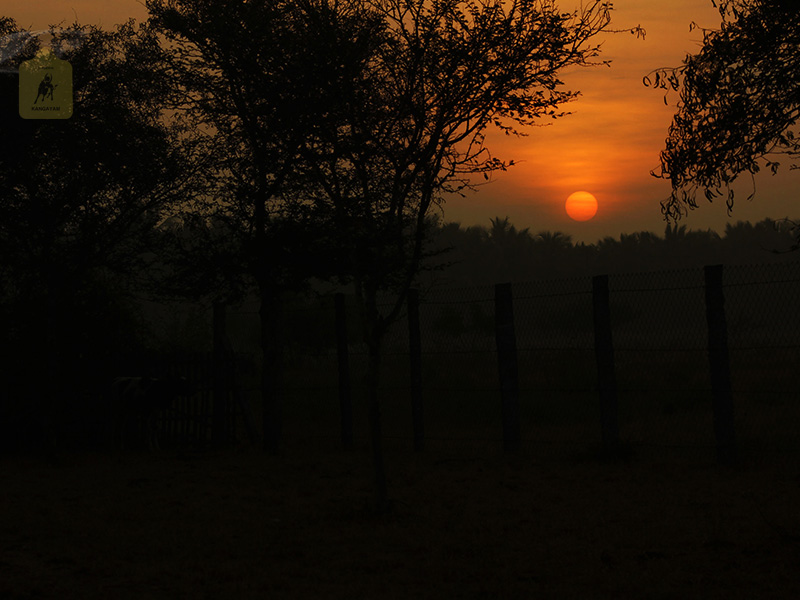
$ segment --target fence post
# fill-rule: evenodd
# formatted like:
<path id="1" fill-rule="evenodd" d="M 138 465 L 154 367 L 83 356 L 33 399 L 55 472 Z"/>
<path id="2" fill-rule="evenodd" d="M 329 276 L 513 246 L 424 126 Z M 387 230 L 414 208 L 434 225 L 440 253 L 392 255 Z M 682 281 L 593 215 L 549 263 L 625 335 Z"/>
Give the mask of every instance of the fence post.
<path id="1" fill-rule="evenodd" d="M 407 301 L 409 336 L 410 378 L 413 430 L 414 440 L 414 450 L 418 452 L 424 450 L 424 422 L 423 415 L 422 380 L 421 339 L 419 317 L 419 295 L 417 289 L 409 289 Z"/>
<path id="2" fill-rule="evenodd" d="M 505 451 L 515 451 L 519 449 L 520 441 L 518 366 L 513 310 L 512 288 L 511 283 L 495 284 L 495 324 L 499 374 L 502 402 L 502 415 L 504 447 Z"/>
<path id="3" fill-rule="evenodd" d="M 609 285 L 608 275 L 599 275 L 592 278 L 592 295 L 595 351 L 598 379 L 598 393 L 600 402 L 602 443 L 604 451 L 611 454 L 615 453 L 619 448 L 618 408 L 613 341 L 610 314 Z"/>
<path id="4" fill-rule="evenodd" d="M 343 448 L 349 450 L 353 448 L 353 413 L 352 408 L 348 345 L 346 319 L 345 298 L 344 293 L 336 293 L 335 298 L 335 325 L 337 345 L 338 375 L 338 388 L 341 417 L 341 436 Z"/>
<path id="5" fill-rule="evenodd" d="M 726 320 L 724 308 L 724 295 L 722 286 L 723 272 L 723 265 L 704 266 L 706 313 L 708 328 L 708 348 L 712 394 L 713 418 L 717 449 L 718 462 L 722 464 L 733 464 L 737 461 L 736 450 L 733 403 Z"/>
<path id="6" fill-rule="evenodd" d="M 224 342 L 226 333 L 226 318 L 225 305 L 219 301 L 213 304 L 213 395 L 212 418 L 212 442 L 215 447 L 222 447 L 226 442 L 226 418 L 228 414 L 228 390 L 226 384 L 227 359 Z"/>

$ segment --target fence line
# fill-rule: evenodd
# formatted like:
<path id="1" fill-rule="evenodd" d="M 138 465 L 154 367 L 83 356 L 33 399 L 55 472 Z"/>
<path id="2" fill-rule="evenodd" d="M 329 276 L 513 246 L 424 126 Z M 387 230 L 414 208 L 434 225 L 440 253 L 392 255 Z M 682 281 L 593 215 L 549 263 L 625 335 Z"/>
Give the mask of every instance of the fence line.
<path id="1" fill-rule="evenodd" d="M 600 416 L 602 441 L 605 452 L 611 454 L 615 453 L 620 443 L 618 421 L 616 374 L 609 296 L 609 284 L 607 275 L 593 277 L 593 287 L 592 300 L 595 350 L 598 378 L 597 384 L 600 403 Z"/>
<path id="2" fill-rule="evenodd" d="M 406 316 L 388 333 L 384 353 L 387 359 L 382 388 L 385 399 L 386 437 L 413 440 L 413 448 L 422 449 L 427 441 L 459 437 L 455 431 L 464 431 L 460 439 L 482 439 L 488 423 L 496 423 L 496 435 L 504 431 L 503 444 L 509 451 L 524 441 L 559 438 L 567 443 L 595 440 L 610 449 L 621 440 L 639 444 L 716 447 L 719 461 L 732 461 L 743 439 L 748 445 L 796 449 L 800 410 L 787 400 L 793 391 L 792 373 L 800 359 L 800 318 L 792 303 L 800 294 L 800 264 L 784 263 L 762 272 L 761 266 L 727 267 L 517 283 L 504 288 L 514 313 L 510 330 L 495 286 L 412 292 Z M 298 425 L 311 420 L 333 435 L 338 425 L 344 447 L 351 447 L 363 408 L 359 405 L 364 383 L 350 375 L 362 371 L 366 357 L 355 332 L 353 299 L 344 295 L 315 300 L 314 305 L 287 311 L 288 331 L 297 328 L 287 389 L 293 398 L 286 405 Z M 518 379 L 514 392 L 512 356 L 507 337 L 513 333 Z M 324 392 L 339 389 L 338 410 L 331 411 Z M 603 308 L 602 281 L 607 282 L 607 308 Z M 718 326 L 724 320 L 727 344 Z"/>
<path id="3" fill-rule="evenodd" d="M 111 373 L 123 372 L 156 378 L 168 376 L 185 378 L 194 390 L 191 394 L 176 398 L 171 405 L 155 414 L 155 426 L 161 443 L 168 446 L 204 445 L 225 446 L 241 437 L 239 433 L 240 421 L 249 440 L 254 443 L 257 435 L 250 405 L 246 398 L 241 384 L 242 356 L 234 352 L 232 345 L 226 334 L 226 311 L 223 305 L 217 303 L 213 310 L 213 347 L 211 352 L 186 353 L 182 352 L 156 354 L 140 353 L 114 355 Z M 102 390 L 100 394 L 109 394 L 110 390 Z M 111 407 L 111 399 L 107 398 L 107 406 Z"/>

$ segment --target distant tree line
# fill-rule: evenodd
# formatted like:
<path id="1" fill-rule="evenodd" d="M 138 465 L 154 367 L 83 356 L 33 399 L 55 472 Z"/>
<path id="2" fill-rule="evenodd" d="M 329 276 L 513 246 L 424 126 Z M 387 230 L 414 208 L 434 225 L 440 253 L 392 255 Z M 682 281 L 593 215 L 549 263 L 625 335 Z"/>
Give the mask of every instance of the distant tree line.
<path id="1" fill-rule="evenodd" d="M 442 223 L 431 238 L 438 255 L 426 265 L 431 269 L 426 280 L 440 286 L 466 286 L 491 284 L 507 281 L 530 281 L 540 279 L 556 279 L 603 274 L 692 268 L 712 264 L 748 264 L 800 258 L 793 250 L 796 244 L 796 230 L 793 221 L 766 219 L 755 224 L 742 221 L 727 225 L 723 234 L 710 230 L 692 230 L 685 225 L 667 224 L 662 235 L 647 231 L 621 234 L 618 238 L 606 237 L 593 244 L 573 243 L 571 236 L 558 231 L 542 231 L 533 234 L 528 228 L 518 229 L 506 218 L 491 219 L 489 227 L 478 225 L 463 227 L 458 223 Z"/>

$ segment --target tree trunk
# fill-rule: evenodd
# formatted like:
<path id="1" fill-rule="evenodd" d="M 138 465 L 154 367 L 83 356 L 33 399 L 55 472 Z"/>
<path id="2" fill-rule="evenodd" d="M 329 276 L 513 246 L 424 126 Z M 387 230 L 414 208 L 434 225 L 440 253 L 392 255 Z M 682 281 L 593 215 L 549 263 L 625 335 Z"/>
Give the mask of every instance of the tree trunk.
<path id="1" fill-rule="evenodd" d="M 382 440 L 382 431 L 379 389 L 381 353 L 381 345 L 386 329 L 377 308 L 377 290 L 374 286 L 369 284 L 365 285 L 357 280 L 355 285 L 356 297 L 359 304 L 363 338 L 368 348 L 368 363 L 365 381 L 367 390 L 368 411 L 373 459 L 375 490 L 375 510 L 379 513 L 385 513 L 389 511 L 388 489 L 384 463 Z"/>
<path id="2" fill-rule="evenodd" d="M 374 331 L 368 342 L 368 365 L 366 378 L 370 429 L 375 483 L 375 510 L 380 513 L 387 512 L 389 508 L 388 494 L 382 444 L 382 431 L 379 393 L 378 389 L 380 372 L 380 348 L 382 335 Z"/>
<path id="3" fill-rule="evenodd" d="M 283 370 L 283 361 L 284 355 L 282 330 L 283 310 L 282 296 L 280 291 L 274 287 L 261 283 L 260 288 L 261 298 L 260 315 L 262 358 L 261 388 L 263 411 L 262 423 L 263 427 L 263 446 L 265 451 L 275 455 L 281 454 L 282 441 Z"/>
<path id="4" fill-rule="evenodd" d="M 224 340 L 226 333 L 226 306 L 220 302 L 215 302 L 213 308 L 213 392 L 212 425 L 212 443 L 217 449 L 225 446 L 228 442 L 227 436 L 228 432 L 227 423 L 229 387 L 228 387 L 229 357 L 226 352 Z"/>

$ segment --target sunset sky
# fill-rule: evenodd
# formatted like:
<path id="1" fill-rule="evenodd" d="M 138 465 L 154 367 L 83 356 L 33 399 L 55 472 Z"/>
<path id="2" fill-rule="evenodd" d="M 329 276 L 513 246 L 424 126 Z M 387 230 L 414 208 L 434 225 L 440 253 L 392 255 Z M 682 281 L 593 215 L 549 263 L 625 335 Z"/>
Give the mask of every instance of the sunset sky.
<path id="1" fill-rule="evenodd" d="M 669 105 L 664 106 L 663 93 L 643 86 L 642 77 L 658 67 L 678 66 L 686 54 L 698 51 L 703 33 L 688 30 L 692 20 L 709 29 L 719 25 L 720 17 L 710 0 L 672 0 L 663 3 L 650 0 L 618 0 L 614 3 L 613 26 L 620 29 L 640 24 L 647 32 L 645 41 L 627 34 L 604 34 L 602 58 L 613 60 L 611 68 L 574 69 L 563 74 L 568 87 L 582 91 L 582 96 L 568 107 L 574 113 L 546 127 L 531 128 L 527 137 L 517 138 L 489 134 L 488 143 L 493 155 L 520 163 L 465 198 L 453 197 L 445 205 L 445 221 L 488 225 L 491 217 L 508 215 L 515 226 L 533 231 L 557 230 L 571 235 L 575 241 L 594 242 L 603 237 L 644 230 L 662 233 L 665 225 L 661 217 L 659 202 L 669 195 L 669 183 L 652 177 L 649 172 L 659 165 L 659 156 L 677 100 L 674 94 L 668 97 Z M 143 20 L 147 14 L 141 0 L 0 0 L 0 13 L 15 18 L 20 26 L 39 30 L 51 24 L 79 22 L 110 27 L 130 17 Z M 705 202 L 681 221 L 690 228 L 724 230 L 726 222 L 800 216 L 793 201 L 797 174 L 785 171 L 774 177 L 765 174 L 756 178 L 757 196 L 751 203 L 744 200 L 751 187 L 747 178 L 732 216 L 728 218 L 723 200 Z M 567 216 L 564 205 L 567 197 L 577 190 L 587 190 L 597 197 L 599 208 L 594 219 L 578 223 Z M 577 3 L 573 0 L 563 0 L 561 9 L 572 9 Z"/>

